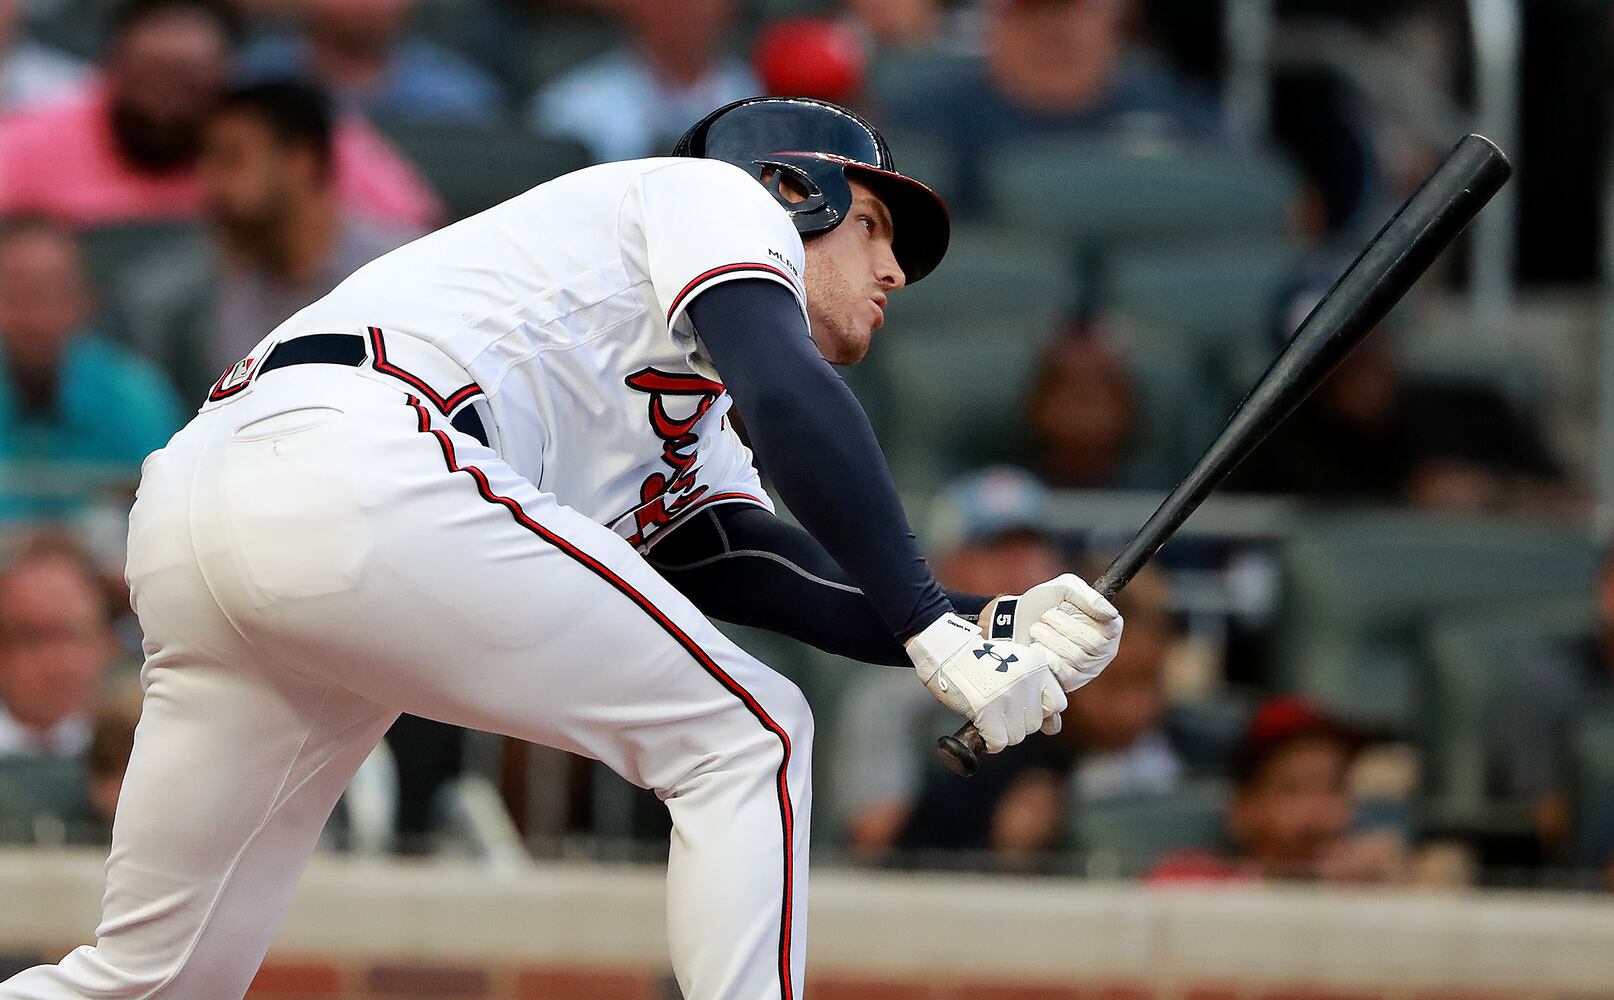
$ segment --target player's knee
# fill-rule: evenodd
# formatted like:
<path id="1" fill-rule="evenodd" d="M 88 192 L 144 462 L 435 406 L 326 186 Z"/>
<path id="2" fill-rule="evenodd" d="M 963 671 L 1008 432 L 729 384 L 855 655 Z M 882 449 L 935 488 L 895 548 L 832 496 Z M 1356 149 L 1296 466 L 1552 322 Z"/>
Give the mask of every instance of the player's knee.
<path id="1" fill-rule="evenodd" d="M 782 751 L 792 757 L 805 759 L 810 755 L 814 725 L 810 706 L 798 687 L 787 681 L 783 681 L 765 696 L 756 700 L 761 713 L 752 713 L 761 724 L 748 726 L 746 738 L 728 748 L 729 754 L 735 761 L 744 760 L 750 766 L 770 771 L 779 767 Z"/>
<path id="2" fill-rule="evenodd" d="M 814 733 L 814 722 L 810 704 L 797 686 L 787 682 L 783 687 L 783 693 L 769 707 L 773 720 L 786 734 L 794 751 L 804 753 L 809 752 Z"/>

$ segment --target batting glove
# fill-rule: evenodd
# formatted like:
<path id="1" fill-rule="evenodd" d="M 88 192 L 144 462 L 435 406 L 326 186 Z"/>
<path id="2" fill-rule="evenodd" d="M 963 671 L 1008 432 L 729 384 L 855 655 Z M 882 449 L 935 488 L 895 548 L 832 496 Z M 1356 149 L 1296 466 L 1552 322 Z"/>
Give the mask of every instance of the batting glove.
<path id="1" fill-rule="evenodd" d="M 979 617 L 992 641 L 1006 640 L 1044 650 L 1064 692 L 1072 693 L 1099 675 L 1116 655 L 1125 622 L 1112 604 L 1084 581 L 1072 574 L 1063 574 L 1020 595 L 1001 596 L 988 604 Z"/>
<path id="2" fill-rule="evenodd" d="M 941 703 L 974 722 L 991 754 L 1020 742 L 1034 731 L 1057 732 L 1067 699 L 1051 669 L 1046 651 L 1031 646 L 1007 641 L 986 641 L 978 627 L 956 614 L 946 614 L 905 645 L 922 682 Z"/>

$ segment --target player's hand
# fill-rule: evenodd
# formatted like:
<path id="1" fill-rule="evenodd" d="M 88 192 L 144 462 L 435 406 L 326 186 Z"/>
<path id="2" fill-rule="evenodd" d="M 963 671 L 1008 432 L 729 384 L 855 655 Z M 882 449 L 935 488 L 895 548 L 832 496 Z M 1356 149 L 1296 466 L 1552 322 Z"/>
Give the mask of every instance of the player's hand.
<path id="1" fill-rule="evenodd" d="M 1116 656 L 1124 624 L 1113 604 L 1074 574 L 1063 574 L 1020 595 L 1001 596 L 988 604 L 979 618 L 988 636 L 1006 638 L 1018 644 L 1034 646 L 1045 652 L 1064 692 L 1072 693 L 1099 675 Z"/>
<path id="2" fill-rule="evenodd" d="M 1004 641 L 987 641 L 977 627 L 956 614 L 947 614 L 909 641 L 906 647 L 922 682 L 941 703 L 974 722 L 991 754 L 1020 742 L 1038 729 L 1050 734 L 1058 732 L 1067 700 L 1050 666 L 1047 653 L 1035 647 Z"/>

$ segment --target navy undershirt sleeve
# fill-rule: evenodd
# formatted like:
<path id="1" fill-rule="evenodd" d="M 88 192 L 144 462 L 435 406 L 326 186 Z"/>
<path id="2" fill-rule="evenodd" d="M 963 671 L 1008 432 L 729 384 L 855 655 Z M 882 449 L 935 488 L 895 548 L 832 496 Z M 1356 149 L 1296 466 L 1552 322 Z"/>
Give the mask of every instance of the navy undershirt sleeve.
<path id="1" fill-rule="evenodd" d="M 838 655 L 869 663 L 909 666 L 907 654 L 861 591 L 810 534 L 758 506 L 738 503 L 709 507 L 671 529 L 648 553 L 648 562 L 710 618 L 779 633 Z M 990 598 L 947 591 L 946 596 L 954 611 L 969 618 L 977 617 Z"/>
<path id="2" fill-rule="evenodd" d="M 848 387 L 815 347 L 795 297 L 782 285 L 765 279 L 740 279 L 703 289 L 687 308 L 697 335 L 742 416 L 753 448 L 784 502 L 863 594 L 893 638 L 904 642 L 952 609 L 919 550 L 867 417 Z"/>

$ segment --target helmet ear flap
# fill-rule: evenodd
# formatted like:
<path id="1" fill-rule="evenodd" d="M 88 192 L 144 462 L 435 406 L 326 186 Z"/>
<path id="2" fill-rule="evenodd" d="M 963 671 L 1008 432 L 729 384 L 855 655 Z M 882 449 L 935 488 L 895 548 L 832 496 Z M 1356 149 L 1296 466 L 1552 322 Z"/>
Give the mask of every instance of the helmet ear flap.
<path id="1" fill-rule="evenodd" d="M 752 160 L 753 174 L 789 214 L 798 232 L 805 236 L 814 235 L 831 230 L 841 221 L 843 210 L 839 206 L 849 206 L 851 201 L 851 188 L 840 165 L 815 160 L 803 163 L 777 158 Z M 798 201 L 784 194 L 783 185 L 787 179 L 801 192 L 805 192 L 805 199 Z"/>

